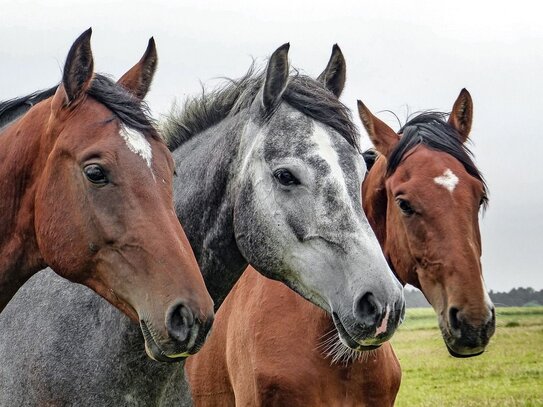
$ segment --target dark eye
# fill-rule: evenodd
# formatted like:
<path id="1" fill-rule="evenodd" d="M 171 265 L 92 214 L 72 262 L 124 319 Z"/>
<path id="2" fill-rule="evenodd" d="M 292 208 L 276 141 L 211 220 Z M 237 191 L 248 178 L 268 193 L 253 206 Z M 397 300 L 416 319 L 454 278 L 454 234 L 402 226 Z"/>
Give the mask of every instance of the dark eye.
<path id="1" fill-rule="evenodd" d="M 398 206 L 402 212 L 404 214 L 409 216 L 410 215 L 414 214 L 415 212 L 411 205 L 407 200 L 399 198 L 397 198 L 396 201 Z"/>
<path id="2" fill-rule="evenodd" d="M 99 165 L 95 164 L 91 164 L 84 167 L 84 172 L 88 180 L 94 184 L 102 186 L 107 184 L 109 182 L 105 173 L 103 169 Z"/>
<path id="3" fill-rule="evenodd" d="M 287 186 L 300 184 L 300 183 L 297 179 L 289 170 L 285 169 L 278 169 L 273 172 L 275 178 L 283 185 Z"/>

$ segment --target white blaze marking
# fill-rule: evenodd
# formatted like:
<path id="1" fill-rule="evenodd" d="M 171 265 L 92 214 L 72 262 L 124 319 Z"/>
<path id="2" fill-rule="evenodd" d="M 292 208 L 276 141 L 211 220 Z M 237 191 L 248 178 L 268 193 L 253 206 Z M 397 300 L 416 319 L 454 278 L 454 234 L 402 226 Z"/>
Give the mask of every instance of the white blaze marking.
<path id="1" fill-rule="evenodd" d="M 252 153 L 258 143 L 262 143 L 263 130 L 258 130 L 252 121 L 248 122 L 245 132 L 248 134 L 255 134 L 251 139 L 250 144 L 244 153 L 244 157 L 240 167 L 240 175 L 245 175 L 245 172 L 249 166 L 250 161 L 253 159 Z"/>
<path id="2" fill-rule="evenodd" d="M 146 163 L 149 168 L 151 168 L 152 156 L 152 149 L 150 144 L 147 140 L 144 135 L 137 131 L 133 129 L 129 128 L 125 126 L 121 126 L 120 134 L 123 139 L 126 143 L 127 147 L 134 153 L 140 156 Z"/>
<path id="3" fill-rule="evenodd" d="M 342 169 L 339 163 L 339 157 L 331 142 L 330 136 L 323 126 L 318 123 L 314 123 L 313 140 L 317 145 L 320 155 L 329 165 L 331 169 L 331 177 L 337 181 L 340 185 L 345 197 L 344 202 L 350 202 L 350 200 L 345 181 L 345 177 Z"/>
<path id="4" fill-rule="evenodd" d="M 450 192 L 452 193 L 457 185 L 459 180 L 457 176 L 449 169 L 446 169 L 442 175 L 434 178 L 435 183 L 444 187 Z"/>

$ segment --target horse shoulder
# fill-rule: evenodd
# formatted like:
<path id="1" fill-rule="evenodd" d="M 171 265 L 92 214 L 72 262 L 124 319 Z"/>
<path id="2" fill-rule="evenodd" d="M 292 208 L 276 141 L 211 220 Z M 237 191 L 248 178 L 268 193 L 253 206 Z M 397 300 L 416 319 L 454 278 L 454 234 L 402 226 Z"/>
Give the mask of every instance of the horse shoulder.
<path id="1" fill-rule="evenodd" d="M 246 376 L 244 380 L 252 384 L 244 387 L 239 383 L 233 383 L 237 401 L 240 396 L 246 402 L 256 406 L 310 405 L 318 405 L 320 383 L 319 370 L 313 368 L 323 357 L 317 348 L 323 332 L 322 323 L 327 323 L 328 319 L 324 312 L 279 282 L 267 279 L 253 270 L 247 270 L 243 277 L 245 286 L 243 291 L 251 293 L 251 306 L 246 308 L 246 321 L 250 321 L 252 326 L 250 355 L 250 360 L 245 361 L 245 366 L 237 365 L 237 371 L 243 371 Z M 248 326 L 247 322 L 240 321 L 237 331 L 240 332 L 242 326 Z"/>

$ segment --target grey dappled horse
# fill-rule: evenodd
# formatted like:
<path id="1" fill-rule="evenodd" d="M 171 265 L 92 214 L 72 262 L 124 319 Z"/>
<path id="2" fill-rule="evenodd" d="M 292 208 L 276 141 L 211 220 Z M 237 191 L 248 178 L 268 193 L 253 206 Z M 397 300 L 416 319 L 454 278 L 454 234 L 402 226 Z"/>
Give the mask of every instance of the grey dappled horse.
<path id="1" fill-rule="evenodd" d="M 403 315 L 404 303 L 400 285 L 388 267 L 361 207 L 360 190 L 366 167 L 357 147 L 357 133 L 347 110 L 332 92 L 344 79 L 335 64 L 329 64 L 319 81 L 299 74 L 289 75 L 286 44 L 274 52 L 264 73 L 250 72 L 240 80 L 232 81 L 223 88 L 188 101 L 180 115 L 170 117 L 164 129 L 177 165 L 174 191 L 177 214 L 190 241 L 217 309 L 248 263 L 267 276 L 284 282 L 303 296 L 332 314 L 341 339 L 348 346 L 361 349 L 377 346 L 392 335 Z M 65 405 L 172 405 L 180 403 L 187 392 L 183 387 L 181 365 L 152 364 L 141 351 L 142 339 L 134 324 L 83 287 L 69 286 L 51 273 L 42 273 L 31 280 L 0 316 L 0 404 L 42 405 L 50 402 Z M 384 334 L 375 336 L 376 327 L 382 323 L 385 312 L 390 313 Z M 50 293 L 62 286 L 63 295 Z M 23 316 L 29 309 L 38 314 Z"/>

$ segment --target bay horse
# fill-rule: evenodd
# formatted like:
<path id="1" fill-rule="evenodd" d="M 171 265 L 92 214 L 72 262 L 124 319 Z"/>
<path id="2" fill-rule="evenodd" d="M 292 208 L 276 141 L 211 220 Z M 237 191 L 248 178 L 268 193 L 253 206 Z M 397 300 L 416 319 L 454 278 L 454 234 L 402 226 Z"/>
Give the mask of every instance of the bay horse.
<path id="1" fill-rule="evenodd" d="M 381 155 L 374 161 L 368 153 L 370 170 L 363 184 L 362 196 L 368 217 L 381 243 L 388 261 L 404 284 L 408 282 L 420 288 L 436 308 L 447 349 L 455 357 L 466 357 L 482 354 L 495 328 L 494 308 L 484 288 L 480 265 L 481 245 L 478 222 L 479 208 L 487 203 L 486 186 L 465 145 L 471 124 L 473 107 L 469 92 L 462 90 L 446 123 L 441 113 L 425 113 L 412 118 L 397 134 L 359 102 L 359 114 L 372 142 Z M 393 406 L 400 385 L 401 373 L 399 362 L 389 342 L 369 353 L 356 353 L 345 348 L 338 339 L 331 319 L 318 308 L 249 268 L 239 280 L 216 315 L 215 329 L 200 354 L 186 362 L 186 373 L 196 406 Z"/>
<path id="2" fill-rule="evenodd" d="M 347 108 L 328 90 L 344 80 L 333 66 L 322 83 L 304 75 L 289 73 L 288 47 L 286 43 L 273 53 L 264 72 L 250 70 L 242 79 L 230 81 L 223 87 L 189 100 L 181 112 L 169 118 L 164 129 L 175 160 L 177 176 L 174 180 L 175 209 L 192 246 L 206 283 L 217 309 L 249 263 L 261 273 L 285 283 L 332 315 L 346 345 L 357 348 L 374 348 L 391 336 L 403 316 L 404 304 L 401 286 L 390 270 L 362 209 L 360 189 L 366 169 L 358 148 L 358 135 Z M 70 286 L 50 273 L 42 273 L 26 285 L 0 317 L 0 377 L 10 378 L 0 382 L 0 404 L 16 404 L 22 400 L 30 400 L 26 405 L 40 405 L 52 400 L 59 404 L 80 405 L 177 405 L 191 401 L 183 382 L 183 365 L 151 364 L 140 356 L 141 337 L 127 319 L 99 299 L 79 287 Z M 9 315 L 22 312 L 30 307 L 40 310 L 41 317 L 55 323 L 44 325 L 37 319 L 18 325 Z M 50 301 L 51 293 L 62 290 L 62 298 Z M 28 332 L 40 332 L 40 341 L 35 340 Z M 19 341 L 15 351 L 8 343 L 14 340 Z M 91 309 L 94 318 L 83 318 Z M 91 331 L 93 340 L 85 340 Z"/>
<path id="3" fill-rule="evenodd" d="M 166 145 L 160 138 L 142 100 L 149 87 L 157 62 L 156 49 L 152 39 L 143 58 L 116 84 L 103 75 L 93 73 L 93 58 L 90 44 L 91 32 L 89 28 L 74 42 L 67 56 L 60 85 L 41 93 L 0 104 L 0 111 L 6 114 L 0 135 L 0 293 L 0 312 L 19 288 L 35 273 L 48 265 L 63 277 L 91 288 L 141 326 L 145 339 L 145 349 L 151 358 L 173 362 L 198 350 L 206 336 L 214 314 L 213 306 L 188 241 L 173 211 L 172 184 L 174 164 Z M 22 116 L 14 117 L 12 112 L 17 112 Z"/>
<path id="4" fill-rule="evenodd" d="M 443 339 L 450 354 L 455 357 L 472 357 L 483 353 L 495 330 L 495 308 L 485 288 L 481 262 L 482 249 L 478 218 L 480 210 L 488 205 L 487 186 L 466 145 L 471 128 L 473 115 L 472 97 L 466 89 L 462 89 L 446 122 L 444 113 L 429 112 L 418 115 L 407 122 L 398 134 L 376 117 L 359 101 L 359 114 L 371 140 L 380 154 L 372 168 L 373 175 L 363 183 L 363 191 L 368 200 L 365 209 L 389 263 L 402 283 L 413 285 L 421 290 L 436 312 Z"/>

